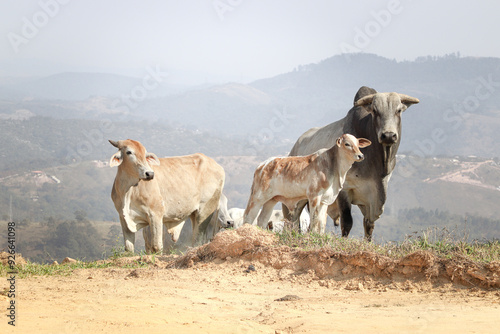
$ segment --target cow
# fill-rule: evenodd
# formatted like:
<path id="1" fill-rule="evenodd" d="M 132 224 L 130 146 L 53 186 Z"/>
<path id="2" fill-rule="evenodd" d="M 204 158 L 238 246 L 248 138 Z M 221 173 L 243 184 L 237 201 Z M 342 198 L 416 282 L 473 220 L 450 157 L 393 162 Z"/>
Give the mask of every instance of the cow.
<path id="1" fill-rule="evenodd" d="M 159 159 L 155 154 L 148 152 L 140 142 L 128 139 L 117 141 L 108 141 L 119 150 L 110 158 L 110 167 L 118 167 L 111 194 L 115 207 L 118 212 L 123 233 L 126 252 L 134 252 L 135 234 L 139 229 L 150 225 L 151 252 L 159 252 L 163 249 L 162 233 L 164 224 L 175 242 L 178 237 L 184 221 L 189 217 L 191 221 L 193 230 L 192 241 L 193 245 L 198 235 L 199 225 L 217 210 L 225 179 L 224 169 L 212 159 L 200 153 L 184 156 L 163 158 Z"/>
<path id="2" fill-rule="evenodd" d="M 239 208 L 236 207 L 228 209 L 228 212 L 230 216 L 234 223 L 234 228 L 238 228 L 242 226 L 243 224 L 243 220 L 244 210 L 243 208 Z"/>
<path id="3" fill-rule="evenodd" d="M 333 204 L 328 207 L 328 214 L 336 223 L 340 216 L 342 236 L 347 237 L 352 227 L 353 221 L 351 213 L 351 204 L 357 205 L 363 214 L 364 234 L 366 240 L 371 240 L 376 220 L 382 215 L 387 195 L 388 183 L 396 164 L 396 155 L 401 139 L 401 118 L 402 112 L 412 105 L 419 103 L 419 99 L 403 94 L 393 92 L 389 93 L 380 93 L 369 87 L 363 86 L 358 91 L 354 99 L 354 106 L 343 119 L 325 126 L 308 130 L 298 139 L 288 156 L 300 156 L 314 152 L 322 148 L 331 146 L 339 134 L 346 133 L 369 139 L 373 143 L 365 152 L 366 159 L 362 162 L 355 164 L 347 174 L 343 189 Z M 284 214 L 289 220 L 296 221 L 299 214 L 307 202 L 303 201 L 297 207 L 295 212 L 288 212 L 287 208 L 283 207 Z"/>
<path id="4" fill-rule="evenodd" d="M 223 194 L 221 194 L 217 211 L 216 219 L 208 219 L 201 225 L 200 229 L 207 238 L 209 239 L 213 238 L 218 231 L 222 228 L 230 228 L 234 227 L 234 222 L 231 217 L 228 211 L 227 206 L 227 197 Z"/>
<path id="5" fill-rule="evenodd" d="M 344 134 L 338 138 L 331 148 L 323 149 L 306 156 L 299 156 L 271 158 L 259 165 L 255 171 L 249 200 L 244 215 L 244 223 L 252 223 L 262 207 L 257 222 L 258 226 L 264 227 L 268 220 L 274 207 L 278 202 L 282 202 L 289 210 L 294 210 L 298 202 L 305 200 L 309 202 L 310 214 L 310 221 L 309 232 L 324 233 L 326 226 L 326 215 L 328 206 L 334 202 L 343 185 L 347 173 L 353 164 L 363 160 L 364 156 L 360 149 L 368 146 L 372 143 L 366 138 L 357 138 L 349 134 Z"/>

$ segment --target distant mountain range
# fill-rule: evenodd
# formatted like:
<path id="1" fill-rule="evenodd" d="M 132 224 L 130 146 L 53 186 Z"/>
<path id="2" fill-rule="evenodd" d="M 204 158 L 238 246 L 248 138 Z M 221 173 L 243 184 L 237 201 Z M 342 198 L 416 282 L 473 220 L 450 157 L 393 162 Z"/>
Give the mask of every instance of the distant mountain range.
<path id="1" fill-rule="evenodd" d="M 186 86 L 166 83 L 163 78 L 156 79 L 148 77 L 149 73 L 145 73 L 144 78 L 139 78 L 121 75 L 105 73 L 92 73 L 66 72 L 45 77 L 17 78 L 10 77 L 0 78 L 0 98 L 9 100 L 14 99 L 60 100 L 67 101 L 84 100 L 95 97 L 105 97 L 112 98 L 121 97 L 124 95 L 133 95 L 140 99 L 158 96 L 166 96 L 179 93 L 186 90 Z"/>
<path id="2" fill-rule="evenodd" d="M 403 128 L 404 134 L 400 151 L 420 155 L 475 155 L 487 157 L 500 156 L 500 146 L 494 144 L 500 140 L 500 58 L 462 58 L 452 55 L 444 57 L 423 57 L 411 62 L 398 62 L 370 54 L 336 55 L 316 64 L 298 66 L 294 71 L 248 84 L 230 83 L 212 86 L 191 88 L 162 85 L 149 90 L 141 79 L 109 74 L 83 73 L 66 73 L 20 82 L 4 79 L 0 81 L 0 114 L 11 115 L 20 109 L 55 118 L 90 119 L 115 118 L 121 120 L 144 120 L 158 122 L 195 131 L 207 131 L 215 135 L 259 142 L 265 146 L 269 138 L 292 143 L 310 127 L 325 125 L 344 116 L 352 105 L 354 96 L 359 87 L 365 85 L 380 91 L 395 91 L 418 97 L 421 103 L 410 108 L 403 116 Z"/>

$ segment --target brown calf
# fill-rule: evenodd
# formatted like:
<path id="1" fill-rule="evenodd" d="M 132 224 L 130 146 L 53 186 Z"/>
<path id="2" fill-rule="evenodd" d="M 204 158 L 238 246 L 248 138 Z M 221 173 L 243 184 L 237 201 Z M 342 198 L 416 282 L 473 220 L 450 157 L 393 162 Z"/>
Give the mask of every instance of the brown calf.
<path id="1" fill-rule="evenodd" d="M 328 149 L 322 149 L 312 154 L 305 156 L 298 156 L 271 158 L 259 165 L 255 172 L 250 197 L 244 215 L 244 223 L 252 223 L 262 206 L 262 210 L 257 221 L 258 226 L 265 227 L 265 223 L 268 222 L 273 209 L 277 202 L 281 202 L 287 206 L 289 210 L 294 210 L 298 202 L 307 199 L 310 205 L 311 224 L 308 231 L 324 233 L 326 225 L 326 209 L 334 202 L 343 186 L 346 174 L 354 162 L 362 161 L 364 157 L 359 149 L 369 146 L 372 142 L 363 138 L 358 139 L 351 135 L 345 134 L 338 138 L 335 145 Z"/>

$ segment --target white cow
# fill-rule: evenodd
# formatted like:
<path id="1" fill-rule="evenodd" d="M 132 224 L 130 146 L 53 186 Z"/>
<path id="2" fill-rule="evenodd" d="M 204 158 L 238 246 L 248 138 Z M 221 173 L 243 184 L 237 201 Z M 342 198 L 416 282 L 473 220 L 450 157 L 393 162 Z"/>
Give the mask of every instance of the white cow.
<path id="1" fill-rule="evenodd" d="M 161 251 L 163 247 L 162 233 L 164 224 L 172 238 L 176 242 L 186 218 L 191 220 L 193 229 L 192 244 L 196 241 L 200 224 L 217 210 L 225 179 L 224 169 L 212 159 L 202 154 L 195 154 L 187 156 L 173 157 L 159 159 L 153 153 L 149 153 L 140 142 L 128 139 L 116 142 L 110 140 L 110 144 L 118 148 L 118 152 L 111 157 L 110 167 L 118 166 L 111 196 L 120 218 L 126 251 L 134 252 L 135 234 L 142 227 L 150 226 L 151 251 L 156 252 Z"/>

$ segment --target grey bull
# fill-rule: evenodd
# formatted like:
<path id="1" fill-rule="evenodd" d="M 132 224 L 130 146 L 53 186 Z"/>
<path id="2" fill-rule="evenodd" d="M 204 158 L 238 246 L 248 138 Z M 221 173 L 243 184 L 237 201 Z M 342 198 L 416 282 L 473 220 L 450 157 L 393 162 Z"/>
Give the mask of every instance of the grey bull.
<path id="1" fill-rule="evenodd" d="M 364 161 L 354 164 L 347 174 L 345 183 L 342 190 L 334 203 L 328 207 L 328 215 L 336 222 L 340 218 L 342 234 L 345 238 L 349 235 L 353 222 L 351 211 L 352 204 L 357 205 L 363 214 L 364 232 L 366 240 L 371 240 L 376 220 L 382 215 L 387 195 L 388 183 L 396 164 L 396 155 L 401 139 L 401 113 L 413 104 L 419 103 L 418 99 L 410 96 L 393 92 L 389 93 L 378 93 L 374 89 L 363 86 L 358 91 L 354 100 L 354 105 L 343 119 L 322 127 L 313 128 L 304 133 L 296 142 L 289 155 L 294 156 L 308 155 L 322 148 L 331 147 L 342 133 L 347 133 L 359 137 L 367 138 L 373 144 L 364 150 L 365 157 Z M 307 201 L 301 201 L 292 213 L 283 205 L 283 212 L 289 220 L 296 222 Z"/>

